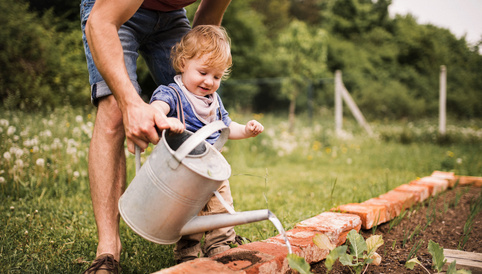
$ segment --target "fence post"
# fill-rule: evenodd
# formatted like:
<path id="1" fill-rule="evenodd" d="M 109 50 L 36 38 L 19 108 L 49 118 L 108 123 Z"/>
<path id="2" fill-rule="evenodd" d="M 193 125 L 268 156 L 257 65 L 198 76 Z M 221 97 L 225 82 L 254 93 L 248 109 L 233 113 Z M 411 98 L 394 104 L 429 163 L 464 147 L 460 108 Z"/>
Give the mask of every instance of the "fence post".
<path id="1" fill-rule="evenodd" d="M 446 131 L 446 68 L 443 64 L 440 68 L 440 85 L 439 106 L 439 132 L 441 135 L 445 135 Z"/>
<path id="2" fill-rule="evenodd" d="M 336 70 L 335 73 L 335 132 L 338 134 L 342 129 L 342 121 L 343 117 L 342 110 L 342 74 L 340 70 Z"/>

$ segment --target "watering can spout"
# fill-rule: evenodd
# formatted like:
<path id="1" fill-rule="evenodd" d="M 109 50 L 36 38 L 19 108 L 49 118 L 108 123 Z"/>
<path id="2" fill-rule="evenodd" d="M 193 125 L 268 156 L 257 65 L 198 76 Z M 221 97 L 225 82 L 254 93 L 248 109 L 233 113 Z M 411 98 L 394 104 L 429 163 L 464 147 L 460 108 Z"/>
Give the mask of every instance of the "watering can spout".
<path id="1" fill-rule="evenodd" d="M 180 232 L 180 235 L 187 235 L 213 230 L 219 228 L 244 224 L 266 220 L 268 220 L 271 215 L 270 211 L 267 208 L 262 210 L 257 210 L 241 212 L 237 212 L 233 214 L 226 213 L 222 214 L 199 216 L 194 217 L 187 223 L 183 227 Z"/>

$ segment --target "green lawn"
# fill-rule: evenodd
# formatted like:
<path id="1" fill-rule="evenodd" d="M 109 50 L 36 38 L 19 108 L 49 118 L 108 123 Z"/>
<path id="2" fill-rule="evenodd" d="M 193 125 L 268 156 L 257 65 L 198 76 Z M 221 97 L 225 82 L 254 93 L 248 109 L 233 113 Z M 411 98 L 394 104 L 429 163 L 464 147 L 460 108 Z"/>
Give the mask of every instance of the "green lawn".
<path id="1" fill-rule="evenodd" d="M 376 136 L 370 139 L 350 118 L 344 121 L 345 134 L 339 139 L 334 135 L 333 117 L 315 117 L 311 124 L 306 117 L 298 117 L 295 130 L 290 134 L 285 117 L 258 114 L 250 116 L 233 115 L 233 120 L 245 122 L 254 117 L 264 124 L 266 131 L 257 138 L 228 142 L 223 153 L 232 167 L 231 187 L 237 211 L 269 208 L 280 220 L 287 231 L 298 222 L 318 214 L 340 204 L 364 201 L 417 178 L 429 175 L 435 170 L 453 171 L 457 174 L 482 176 L 481 142 L 482 138 L 482 121 L 449 121 L 447 137 L 437 136 L 437 121 L 401 122 L 372 122 Z M 88 146 L 94 118 L 90 111 L 65 108 L 48 114 L 1 111 L 0 122 L 0 219 L 2 232 L 0 236 L 0 273 L 81 273 L 95 256 L 96 232 L 89 194 L 87 167 Z M 122 264 L 124 273 L 149 273 L 174 265 L 171 246 L 163 246 L 151 243 L 141 238 L 121 222 L 121 236 L 123 241 Z M 237 233 L 252 240 L 262 240 L 277 234 L 275 227 L 268 221 L 236 226 Z M 134 156 L 128 156 L 128 182 L 134 177 Z"/>

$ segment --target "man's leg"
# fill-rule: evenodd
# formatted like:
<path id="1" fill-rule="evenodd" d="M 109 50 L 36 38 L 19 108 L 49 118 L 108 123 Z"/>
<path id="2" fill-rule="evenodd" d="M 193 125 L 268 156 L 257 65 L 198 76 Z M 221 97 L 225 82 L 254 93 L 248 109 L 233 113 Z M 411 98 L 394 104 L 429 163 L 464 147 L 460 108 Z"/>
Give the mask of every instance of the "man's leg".
<path id="1" fill-rule="evenodd" d="M 119 233 L 119 221 L 120 217 L 118 207 L 118 201 L 125 188 L 126 174 L 126 163 L 124 148 L 124 144 L 125 134 L 122 121 L 122 116 L 115 99 L 113 95 L 102 98 L 99 102 L 93 134 L 90 145 L 89 154 L 89 174 L 91 195 L 98 233 L 98 239 L 97 256 L 105 253 L 109 253 L 113 255 L 115 260 L 120 261 L 121 243 Z"/>

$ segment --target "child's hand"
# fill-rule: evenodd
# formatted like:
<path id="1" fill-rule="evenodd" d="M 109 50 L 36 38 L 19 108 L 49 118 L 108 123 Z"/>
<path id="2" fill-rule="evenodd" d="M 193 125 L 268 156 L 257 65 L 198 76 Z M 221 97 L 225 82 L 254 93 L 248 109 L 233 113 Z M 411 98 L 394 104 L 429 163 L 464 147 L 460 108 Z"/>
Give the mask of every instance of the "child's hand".
<path id="1" fill-rule="evenodd" d="M 178 119 L 176 118 L 169 117 L 168 116 L 167 121 L 169 125 L 169 129 L 171 132 L 179 134 L 183 132 L 185 128 L 184 124 Z"/>
<path id="2" fill-rule="evenodd" d="M 260 123 L 255 120 L 251 120 L 246 124 L 245 129 L 246 135 L 250 137 L 254 137 L 263 132 L 264 128 Z"/>

